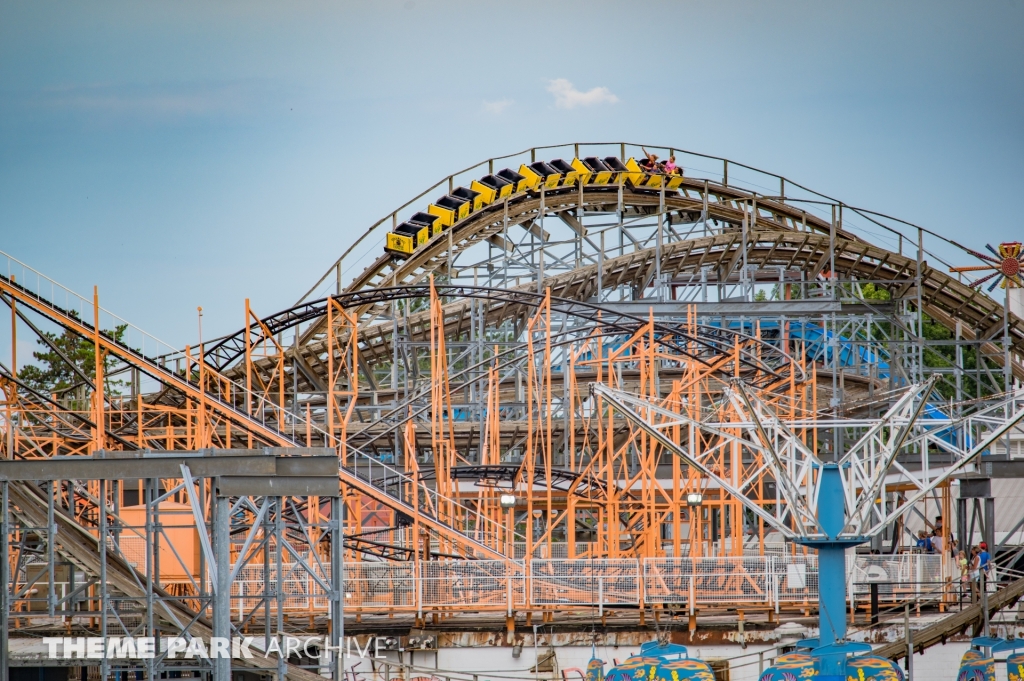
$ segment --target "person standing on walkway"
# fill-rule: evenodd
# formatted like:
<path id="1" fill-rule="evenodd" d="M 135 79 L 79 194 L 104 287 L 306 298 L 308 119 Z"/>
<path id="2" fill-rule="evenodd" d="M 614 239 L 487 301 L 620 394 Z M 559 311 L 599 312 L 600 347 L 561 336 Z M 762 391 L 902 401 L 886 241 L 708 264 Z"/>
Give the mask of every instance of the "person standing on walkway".
<path id="1" fill-rule="evenodd" d="M 961 550 L 957 555 L 956 560 L 956 565 L 959 570 L 960 598 L 961 604 L 967 595 L 968 585 L 969 562 L 965 551 Z"/>
<path id="2" fill-rule="evenodd" d="M 971 548 L 971 554 L 968 577 L 970 582 L 972 599 L 972 604 L 978 602 L 980 597 L 980 548 L 976 546 Z"/>
<path id="3" fill-rule="evenodd" d="M 980 580 L 984 582 L 986 586 L 992 575 L 994 565 L 989 554 L 987 545 L 984 541 L 979 544 L 979 572 Z"/>

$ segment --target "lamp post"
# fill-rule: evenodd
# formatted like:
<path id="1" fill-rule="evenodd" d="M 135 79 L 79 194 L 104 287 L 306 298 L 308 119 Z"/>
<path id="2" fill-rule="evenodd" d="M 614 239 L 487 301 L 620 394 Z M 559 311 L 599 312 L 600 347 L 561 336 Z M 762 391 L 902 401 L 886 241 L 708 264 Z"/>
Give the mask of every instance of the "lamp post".
<path id="1" fill-rule="evenodd" d="M 686 494 L 686 504 L 690 509 L 690 542 L 694 541 L 693 540 L 697 525 L 694 515 L 700 513 L 700 505 L 703 504 L 703 495 L 698 492 L 690 492 Z M 702 536 L 695 538 L 700 542 L 702 547 L 703 539 Z M 703 555 L 703 549 L 701 548 L 697 555 Z M 692 554 L 692 545 L 691 547 L 691 556 Z"/>
<path id="2" fill-rule="evenodd" d="M 506 555 L 514 560 L 514 523 L 513 510 L 517 504 L 518 500 L 513 492 L 500 493 L 499 502 L 500 507 L 506 511 Z"/>

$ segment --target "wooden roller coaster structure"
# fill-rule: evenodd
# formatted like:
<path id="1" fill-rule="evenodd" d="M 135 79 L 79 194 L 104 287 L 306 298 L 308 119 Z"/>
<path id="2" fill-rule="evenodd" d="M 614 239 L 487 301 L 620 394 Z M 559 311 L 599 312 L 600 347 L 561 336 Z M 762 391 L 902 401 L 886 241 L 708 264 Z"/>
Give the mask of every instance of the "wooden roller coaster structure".
<path id="1" fill-rule="evenodd" d="M 398 258 L 375 240 L 405 212 L 423 211 L 424 193 L 373 227 L 357 244 L 368 248 L 370 264 L 346 282 L 341 271 L 359 269 L 344 256 L 294 308 L 261 317 L 246 302 L 243 327 L 235 334 L 178 349 L 162 344 L 100 308 L 98 293 L 83 299 L 8 256 L 0 296 L 11 309 L 12 348 L 17 330 L 61 329 L 92 345 L 94 373 L 76 368 L 75 388 L 50 394 L 21 380 L 16 356 L 2 370 L 1 448 L 5 459 L 46 459 L 123 452 L 326 448 L 337 451 L 347 564 L 409 563 L 415 580 L 434 562 L 487 561 L 509 565 L 505 574 L 523 575 L 534 560 L 598 561 L 753 557 L 807 552 L 772 538 L 771 528 L 685 460 L 674 455 L 590 391 L 595 382 L 633 394 L 709 429 L 677 427 L 671 436 L 723 478 L 752 480 L 747 492 L 767 508 L 779 505 L 779 491 L 761 453 L 738 444 L 746 419 L 722 393 L 729 381 L 741 380 L 816 453 L 840 442 L 820 435 L 815 422 L 849 416 L 848 439 L 883 412 L 902 386 L 923 382 L 934 368 L 955 389 L 956 417 L 1023 376 L 1024 321 L 975 289 L 930 265 L 919 227 L 916 255 L 874 245 L 842 222 L 853 215 L 881 226 L 884 216 L 845 206 L 778 177 L 780 193 L 769 195 L 727 179 L 731 163 L 723 160 L 724 178 L 683 177 L 671 187 L 634 168 L 600 186 L 581 176 L 518 188 L 479 206 Z M 100 496 L 114 525 L 128 489 L 86 481 L 48 487 L 56 505 L 85 533 L 98 531 Z M 922 329 L 925 317 L 955 333 L 951 345 L 972 347 L 983 360 L 970 372 L 959 359 L 939 371 L 927 363 Z M 292 519 L 316 527 L 327 519 L 329 505 L 303 498 Z M 561 606 L 532 604 L 524 595 L 496 605 L 559 612 Z M 936 514 L 951 517 L 948 485 L 931 503 Z M 170 478 L 159 485 L 187 505 L 182 479 Z M 482 609 L 469 601 L 436 608 L 446 614 Z M 38 509 L 15 509 L 32 528 L 39 524 Z M 868 284 L 890 292 L 884 300 L 859 295 Z M 422 599 L 390 605 L 425 615 Z M 465 173 L 496 170 L 494 159 Z M 432 187 L 454 190 L 456 175 Z M 187 580 L 178 580 L 181 598 L 191 595 Z M 212 481 L 198 482 L 199 489 L 212 498 Z M 901 482 L 885 492 L 897 496 L 907 489 Z M 109 390 L 111 374 L 126 386 Z M 979 394 L 966 394 L 968 377 Z"/>

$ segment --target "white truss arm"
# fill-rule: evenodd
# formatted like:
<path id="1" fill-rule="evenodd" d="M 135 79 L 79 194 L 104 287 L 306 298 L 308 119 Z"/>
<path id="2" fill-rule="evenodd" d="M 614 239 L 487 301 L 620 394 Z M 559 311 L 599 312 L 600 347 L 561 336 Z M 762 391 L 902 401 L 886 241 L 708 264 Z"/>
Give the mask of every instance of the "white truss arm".
<path id="1" fill-rule="evenodd" d="M 870 516 L 876 500 L 880 498 L 884 488 L 886 475 L 922 413 L 934 383 L 934 378 L 925 383 L 913 385 L 854 445 L 850 447 L 840 461 L 840 473 L 843 477 L 844 487 L 847 498 L 848 522 L 847 528 L 853 535 L 861 535 L 870 522 Z"/>
<path id="2" fill-rule="evenodd" d="M 1005 403 L 1006 411 L 1014 410 L 1012 414 L 992 429 L 984 439 L 970 450 L 966 456 L 927 483 L 924 487 L 908 497 L 880 521 L 870 528 L 865 534 L 872 535 L 880 531 L 906 510 L 950 478 L 964 470 L 978 456 L 1024 419 L 1024 402 L 1015 396 L 1011 396 Z"/>
<path id="3" fill-rule="evenodd" d="M 733 389 L 727 389 L 726 393 L 738 414 L 753 423 L 753 429 L 763 445 L 763 452 L 775 479 L 776 483 L 791 509 L 797 531 L 802 535 L 810 535 L 809 528 L 817 524 L 816 508 L 819 490 L 819 478 L 814 477 L 814 469 L 822 463 L 805 444 L 789 430 L 773 411 L 756 396 L 750 393 L 741 382 L 735 381 Z"/>
<path id="4" fill-rule="evenodd" d="M 591 388 L 594 394 L 602 397 L 615 407 L 622 415 L 668 450 L 699 470 L 704 475 L 713 480 L 747 508 L 786 537 L 792 539 L 802 536 L 795 532 L 780 520 L 766 511 L 757 503 L 748 498 L 741 490 L 706 466 L 683 447 L 667 436 L 641 413 L 643 411 L 663 414 L 678 422 L 683 421 L 678 414 L 664 409 L 634 395 L 613 389 L 601 383 L 594 383 Z"/>

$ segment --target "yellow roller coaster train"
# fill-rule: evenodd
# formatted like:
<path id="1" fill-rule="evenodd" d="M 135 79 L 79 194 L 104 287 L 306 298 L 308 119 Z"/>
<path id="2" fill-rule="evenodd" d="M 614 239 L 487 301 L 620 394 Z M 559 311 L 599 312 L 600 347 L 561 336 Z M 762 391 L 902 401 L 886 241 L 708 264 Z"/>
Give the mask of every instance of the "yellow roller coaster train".
<path id="1" fill-rule="evenodd" d="M 575 158 L 570 162 L 557 158 L 548 162 L 538 161 L 521 165 L 517 172 L 507 168 L 472 181 L 469 188 L 458 187 L 428 206 L 426 213 L 419 212 L 387 234 L 385 250 L 401 258 L 412 254 L 416 249 L 447 228 L 457 229 L 460 221 L 502 200 L 526 193 L 566 191 L 578 186 L 606 186 L 614 188 L 621 184 L 629 186 L 635 190 L 677 191 L 685 179 L 682 174 L 669 174 L 645 171 L 632 156 L 624 164 L 617 156 L 602 157 Z"/>

